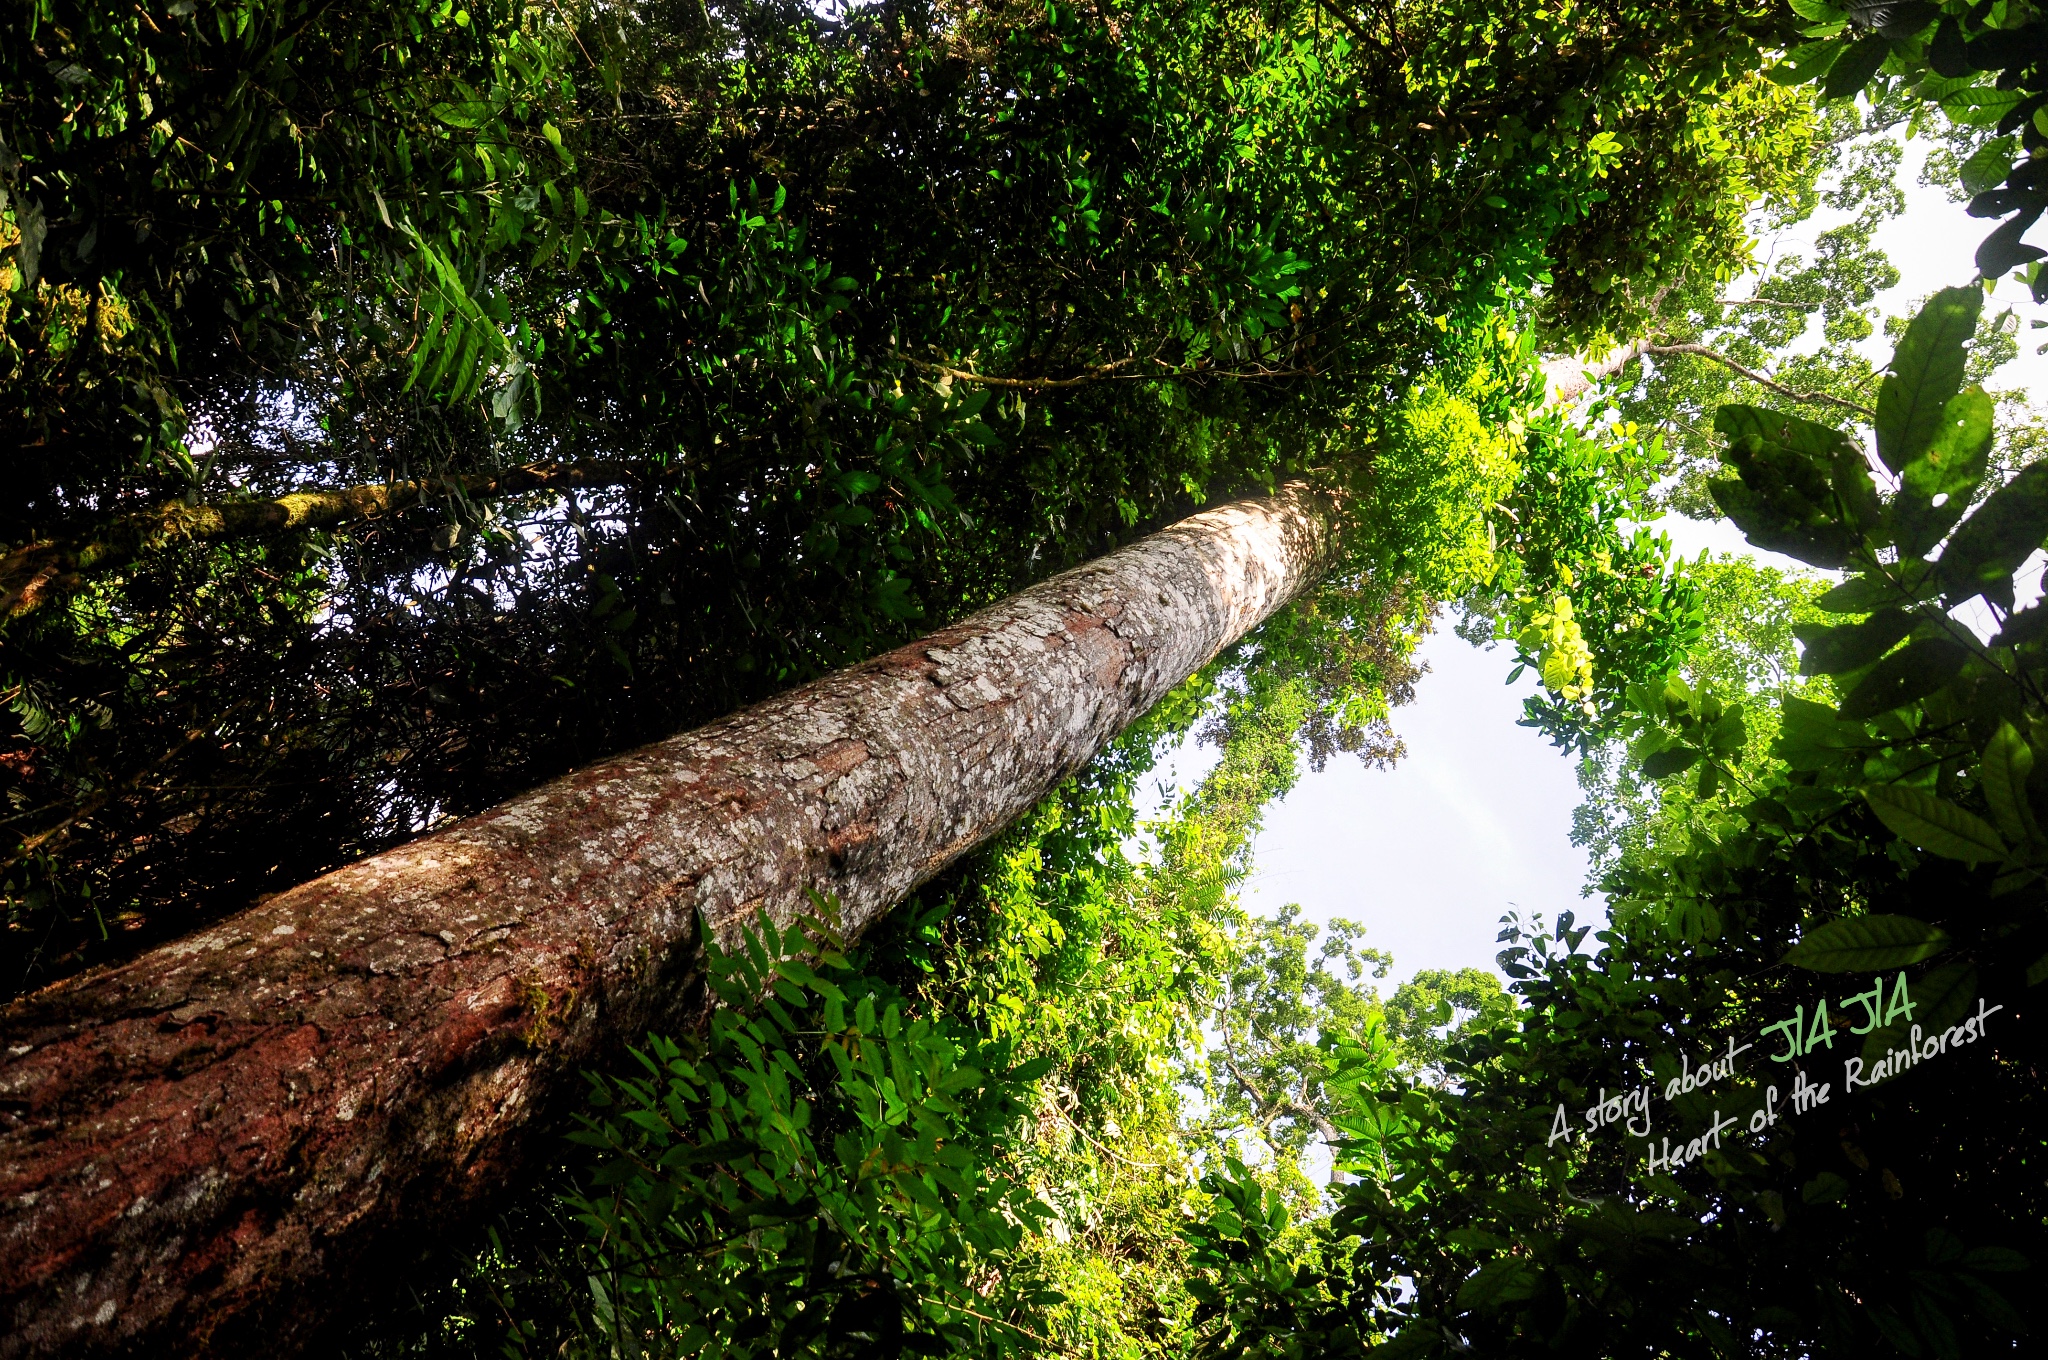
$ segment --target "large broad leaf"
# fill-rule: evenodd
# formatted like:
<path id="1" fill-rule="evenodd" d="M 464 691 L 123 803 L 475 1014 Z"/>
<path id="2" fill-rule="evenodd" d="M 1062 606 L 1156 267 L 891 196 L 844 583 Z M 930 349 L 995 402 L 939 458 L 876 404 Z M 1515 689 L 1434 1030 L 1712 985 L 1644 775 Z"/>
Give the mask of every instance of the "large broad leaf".
<path id="1" fill-rule="evenodd" d="M 1674 746 L 1651 754 L 1644 758 L 1641 764 L 1642 773 L 1648 778 L 1661 779 L 1680 773 L 1696 764 L 1702 754 L 1698 749 L 1684 746 Z"/>
<path id="2" fill-rule="evenodd" d="M 1788 964 L 1819 972 L 1862 972 L 1898 968 L 1936 954 L 1947 946 L 1947 937 L 1940 929 L 1911 918 L 1894 915 L 1871 915 L 1833 921 L 1807 931 L 1784 958 Z"/>
<path id="3" fill-rule="evenodd" d="M 1929 0 L 1848 0 L 1844 7 L 1852 23 L 1859 27 L 1878 31 L 1890 37 L 1904 39 L 1916 35 L 1939 17 L 1940 8 Z"/>
<path id="4" fill-rule="evenodd" d="M 1852 577 L 1824 593 L 1813 603 L 1826 612 L 1841 614 L 1856 613 L 1868 614 L 1888 606 L 1917 602 L 1929 592 L 1923 589 L 1928 570 L 1925 563 L 1910 560 L 1894 564 L 1878 572 Z"/>
<path id="5" fill-rule="evenodd" d="M 1943 688 L 1966 664 L 1971 653 L 1958 644 L 1945 638 L 1920 638 L 1882 660 L 1859 681 L 1841 703 L 1840 712 L 1845 719 L 1862 720 L 1878 716 L 1928 696 Z"/>
<path id="6" fill-rule="evenodd" d="M 2004 137 L 1994 139 L 1980 148 L 1959 168 L 1959 177 L 1966 193 L 1974 195 L 1995 187 L 2004 182 L 2011 170 L 2015 147 L 2015 138 Z"/>
<path id="7" fill-rule="evenodd" d="M 2001 832 L 2008 841 L 2022 843 L 2038 839 L 2040 834 L 2027 792 L 2027 784 L 2034 765 L 2034 753 L 2026 741 L 2010 723 L 2002 722 L 1985 748 L 1979 775 L 1981 785 Z"/>
<path id="8" fill-rule="evenodd" d="M 1510 1257 L 1492 1260 L 1462 1284 L 1456 1297 L 1457 1306 L 1462 1311 L 1494 1308 L 1506 1303 L 1528 1299 L 1536 1292 L 1537 1274 L 1528 1262 Z"/>
<path id="9" fill-rule="evenodd" d="M 2009 593 L 2014 572 L 2048 535 L 2048 459 L 2032 464 L 1993 494 L 1957 529 L 1935 567 L 1944 596 L 1954 603 L 1979 593 Z"/>
<path id="10" fill-rule="evenodd" d="M 1814 603 L 1820 610 L 1840 614 L 1865 614 L 1898 602 L 1900 593 L 1890 582 L 1881 577 L 1865 576 L 1853 577 L 1823 593 Z"/>
<path id="11" fill-rule="evenodd" d="M 1924 977 L 1910 984 L 1909 991 L 1914 1010 L 1911 1020 L 1902 1018 L 1873 1029 L 1864 1039 L 1862 1054 L 1867 1064 L 1873 1064 L 1893 1049 L 1904 1047 L 1911 1041 L 1911 1028 L 1917 1024 L 1925 1037 L 1938 1034 L 1966 1015 L 1977 996 L 1978 971 L 1968 964 L 1959 962 L 1936 967 Z"/>
<path id="12" fill-rule="evenodd" d="M 1889 53 L 1890 45 L 1883 37 L 1874 34 L 1859 39 L 1832 63 L 1822 89 L 1824 99 L 1844 98 L 1855 95 L 1876 73 Z"/>
<path id="13" fill-rule="evenodd" d="M 1999 633 L 1992 638 L 1989 645 L 1995 648 L 2016 647 L 2037 641 L 2048 633 L 2048 602 L 2039 602 L 2008 617 Z"/>
<path id="14" fill-rule="evenodd" d="M 1861 533 L 1840 522 L 1835 508 L 1837 471 L 1858 457 L 1853 442 L 1840 430 L 1779 412 L 1732 403 L 1718 408 L 1714 426 L 1731 441 L 1722 456 L 1740 480 L 1712 482 L 1709 490 L 1720 507 L 1755 545 L 1794 556 L 1817 566 L 1843 566 L 1861 542 Z"/>
<path id="15" fill-rule="evenodd" d="M 1889 608 L 1862 622 L 1831 627 L 1823 625 L 1798 625 L 1794 631 L 1804 645 L 1799 669 L 1802 675 L 1837 675 L 1860 669 L 1876 661 L 1911 632 L 1919 620 L 1915 614 L 1901 608 Z"/>
<path id="16" fill-rule="evenodd" d="M 1983 291 L 1977 287 L 1947 288 L 1935 294 L 1912 319 L 1894 354 L 1890 373 L 1880 387 L 1874 422 L 1880 459 L 1894 472 L 1901 472 L 1932 445 L 1941 428 L 1945 408 L 1962 387 L 1966 358 L 1964 345 L 1973 336 L 1983 301 Z"/>
<path id="17" fill-rule="evenodd" d="M 463 129 L 477 129 L 490 121 L 494 112 L 490 104 L 480 101 L 470 101 L 458 103 L 436 103 L 429 111 L 438 120 L 451 126 Z"/>
<path id="18" fill-rule="evenodd" d="M 1986 279 L 1997 279 L 2012 269 L 2048 254 L 2048 250 L 2027 244 L 2021 239 L 2042 214 L 2041 208 L 2030 208 L 2022 211 L 1995 230 L 1980 244 L 1975 259 L 1978 270 Z"/>
<path id="19" fill-rule="evenodd" d="M 1444 1344 L 1440 1330 L 1423 1323 L 1411 1323 L 1392 1338 L 1372 1348 L 1370 1353 L 1374 1360 L 1422 1360 L 1439 1352 Z"/>
<path id="20" fill-rule="evenodd" d="M 1995 828 L 1971 812 L 1924 790 L 1898 785 L 1878 785 L 1865 790 L 1865 799 L 1882 822 L 1895 834 L 1929 853 L 1974 864 L 1986 861 L 2004 861 L 2009 851 Z"/>
<path id="21" fill-rule="evenodd" d="M 1841 526 L 1825 520 L 1815 524 L 1813 516 L 1791 513 L 1738 478 L 1723 478 L 1710 481 L 1708 490 L 1720 511 L 1738 527 L 1753 546 L 1781 553 L 1815 566 L 1837 570 L 1847 565 L 1860 539 Z"/>
<path id="22" fill-rule="evenodd" d="M 1903 555 L 1917 556 L 1931 549 L 1960 519 L 1985 472 L 1992 444 L 1993 403 L 1982 388 L 1974 385 L 1958 393 L 1945 407 L 1939 428 L 1930 446 L 1904 469 L 1901 488 L 1889 508 L 1891 535 Z"/>
<path id="23" fill-rule="evenodd" d="M 1714 423 L 1715 430 L 1733 442 L 1745 436 L 1753 436 L 1809 457 L 1817 469 L 1825 469 L 1839 453 L 1855 450 L 1854 440 L 1838 428 L 1779 411 L 1730 402 L 1717 408 Z"/>

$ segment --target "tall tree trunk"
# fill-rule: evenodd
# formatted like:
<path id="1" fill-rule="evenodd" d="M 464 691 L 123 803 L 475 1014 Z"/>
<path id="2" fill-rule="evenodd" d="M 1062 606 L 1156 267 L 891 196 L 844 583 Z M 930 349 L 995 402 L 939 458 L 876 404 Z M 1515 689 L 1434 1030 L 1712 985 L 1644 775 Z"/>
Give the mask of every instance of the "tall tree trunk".
<path id="1" fill-rule="evenodd" d="M 425 1239 L 472 1223 L 539 1146 L 579 1089 L 581 1072 L 652 1028 L 685 1023 L 700 919 L 727 944 L 759 910 L 786 924 L 805 906 L 805 888 L 837 895 L 853 934 L 1042 797 L 1169 690 L 1312 583 L 1331 553 L 1329 509 L 1297 485 L 1200 514 L 907 646 L 686 734 L 590 766 L 471 819 L 288 891 L 207 931 L 12 1004 L 0 1031 L 0 1356 L 289 1352 L 315 1334 L 356 1283 Z"/>

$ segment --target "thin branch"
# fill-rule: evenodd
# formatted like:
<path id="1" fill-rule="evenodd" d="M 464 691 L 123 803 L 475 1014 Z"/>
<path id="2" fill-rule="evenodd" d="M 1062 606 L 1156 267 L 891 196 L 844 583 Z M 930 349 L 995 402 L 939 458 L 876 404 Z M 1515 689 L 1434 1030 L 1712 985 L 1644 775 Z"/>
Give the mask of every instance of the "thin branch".
<path id="1" fill-rule="evenodd" d="M 148 550 L 182 540 L 215 541 L 266 536 L 297 530 L 333 527 L 398 513 L 438 493 L 465 500 L 498 497 L 557 487 L 618 485 L 633 476 L 622 464 L 523 465 L 501 473 L 362 485 L 332 490 L 308 489 L 271 499 L 187 505 L 177 500 L 124 515 L 73 536 L 30 542 L 0 555 L 0 621 L 21 617 L 79 586 L 84 573 L 114 569 L 131 562 Z"/>
<path id="2" fill-rule="evenodd" d="M 1852 411 L 1869 418 L 1874 418 L 1874 411 L 1858 403 L 1826 393 L 1805 392 L 1791 388 L 1749 368 L 1705 345 L 1687 343 L 1675 345 L 1645 345 L 1641 352 L 1654 355 L 1681 354 L 1698 356 L 1719 364 L 1771 391 L 1790 400 L 1831 406 Z"/>
<path id="3" fill-rule="evenodd" d="M 1826 405 L 1848 410 L 1872 419 L 1875 413 L 1867 406 L 1830 394 L 1804 391 L 1790 387 L 1750 368 L 1708 346 L 1695 343 L 1661 344 L 1639 339 L 1601 363 L 1579 366 L 1579 373 L 1570 379 L 1554 375 L 1555 389 L 1550 400 L 1557 405 L 1568 404 L 1584 394 L 1594 383 L 1614 376 L 1645 355 L 1688 355 L 1703 358 L 1720 365 L 1786 399 L 1805 403 Z M 1564 365 L 1552 365 L 1552 373 L 1556 375 Z"/>
<path id="4" fill-rule="evenodd" d="M 1716 299 L 1716 305 L 1731 308 L 1761 307 L 1786 309 L 1809 313 L 1818 310 L 1819 304 L 1790 302 L 1759 298 L 1748 299 Z"/>
<path id="5" fill-rule="evenodd" d="M 1164 1169 L 1168 1164 L 1158 1164 L 1141 1162 L 1120 1153 L 1097 1140 L 1056 1106 L 1046 1105 L 1047 1109 L 1081 1137 L 1099 1150 L 1115 1159 L 1133 1167 L 1143 1169 Z"/>
<path id="6" fill-rule="evenodd" d="M 922 371 L 936 374 L 954 381 L 1018 390 L 1054 390 L 1078 388 L 1102 381 L 1195 378 L 1205 379 L 1230 378 L 1252 380 L 1318 376 L 1316 368 L 1267 369 L 1177 368 L 1159 359 L 1141 361 L 1133 357 L 1093 367 L 1078 375 L 1059 378 L 1015 378 L 990 375 L 923 360 L 895 351 L 895 356 Z M 1157 365 L 1160 371 L 1144 372 L 1120 371 L 1140 361 Z"/>
<path id="7" fill-rule="evenodd" d="M 1136 377 L 1140 375 L 1116 372 L 1138 361 L 1133 357 L 1094 367 L 1077 376 L 1062 378 L 1019 379 L 987 375 L 921 360 L 900 353 L 896 356 L 921 370 L 936 373 L 954 380 L 988 386 L 1030 390 L 1047 390 L 1079 387 L 1113 377 Z"/>
<path id="8" fill-rule="evenodd" d="M 1341 7 L 1330 0 L 1317 0 L 1318 7 L 1341 23 L 1357 39 L 1364 44 L 1384 51 L 1384 45 L 1373 39 L 1356 20 Z"/>

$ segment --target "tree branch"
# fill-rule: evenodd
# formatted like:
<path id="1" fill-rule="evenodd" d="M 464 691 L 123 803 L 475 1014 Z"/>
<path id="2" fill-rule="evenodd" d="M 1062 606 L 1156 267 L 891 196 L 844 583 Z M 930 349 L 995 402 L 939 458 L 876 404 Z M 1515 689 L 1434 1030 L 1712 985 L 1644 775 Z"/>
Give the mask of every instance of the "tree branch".
<path id="1" fill-rule="evenodd" d="M 496 474 L 362 485 L 332 490 L 309 489 L 268 500 L 231 501 L 193 506 L 174 501 L 124 515 L 83 534 L 28 543 L 0 555 L 0 621 L 21 617 L 77 587 L 85 572 L 109 570 L 127 564 L 149 549 L 180 540 L 213 541 L 275 535 L 295 530 L 332 527 L 398 513 L 438 493 L 470 499 L 483 499 L 557 487 L 618 485 L 634 475 L 620 464 L 575 463 L 554 465 L 526 465 Z"/>
<path id="2" fill-rule="evenodd" d="M 1790 302 L 1759 298 L 1748 299 L 1716 299 L 1716 305 L 1731 308 L 1760 307 L 1793 310 L 1809 313 L 1818 309 L 1819 304 Z"/>
<path id="3" fill-rule="evenodd" d="M 1874 411 L 1858 403 L 1826 393 L 1805 392 L 1791 388 L 1749 368 L 1705 345 L 1689 343 L 1673 345 L 1644 345 L 1641 352 L 1654 355 L 1679 354 L 1698 356 L 1719 364 L 1771 391 L 1790 400 L 1831 406 L 1852 411 L 1869 418 L 1874 418 Z"/>
<path id="4" fill-rule="evenodd" d="M 1551 400 L 1560 405 L 1576 400 L 1595 383 L 1615 375 L 1645 355 L 1689 355 L 1703 358 L 1720 365 L 1786 399 L 1805 403 L 1826 405 L 1848 410 L 1869 418 L 1875 417 L 1871 409 L 1853 401 L 1826 393 L 1808 392 L 1792 388 L 1750 368 L 1708 346 L 1696 343 L 1660 344 L 1638 339 L 1601 363 L 1580 366 L 1577 375 L 1568 379 L 1561 376 L 1562 364 L 1550 366 L 1555 386 Z"/>
<path id="5" fill-rule="evenodd" d="M 1177 368 L 1158 359 L 1143 361 L 1158 365 L 1160 372 L 1126 372 L 1121 370 L 1141 361 L 1133 357 L 1094 367 L 1074 376 L 1059 378 L 1015 378 L 990 375 L 923 360 L 898 352 L 894 355 L 917 369 L 953 380 L 992 387 L 1022 390 L 1056 390 L 1083 387 L 1100 381 L 1194 378 L 1272 379 L 1316 376 L 1318 371 L 1312 367 L 1280 369 L 1225 369 Z"/>

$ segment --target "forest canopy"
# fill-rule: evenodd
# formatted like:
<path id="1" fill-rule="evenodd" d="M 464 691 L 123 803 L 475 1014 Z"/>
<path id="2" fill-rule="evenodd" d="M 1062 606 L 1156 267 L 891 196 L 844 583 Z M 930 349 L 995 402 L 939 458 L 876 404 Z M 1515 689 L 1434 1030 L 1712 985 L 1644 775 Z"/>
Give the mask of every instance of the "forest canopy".
<path id="1" fill-rule="evenodd" d="M 2047 26 L 2030 6 L 1275 0 L 863 4 L 210 0 L 114 7 L 29 0 L 0 44 L 0 436 L 19 490 L 0 507 L 0 878 L 10 996 L 128 956 L 584 763 L 705 721 L 909 639 L 1209 504 L 1304 478 L 1343 504 L 1343 560 L 1322 585 L 1176 692 L 1088 769 L 858 942 L 821 898 L 806 926 L 710 954 L 716 1006 L 700 1032 L 656 1036 L 599 1074 L 554 1163 L 485 1234 L 391 1264 L 399 1299 L 333 1343 L 348 1354 L 1952 1356 L 2015 1353 L 2038 1326 L 2042 1215 L 2029 987 L 2048 976 L 2041 868 L 2042 613 L 2012 586 L 2048 529 L 2031 412 L 1983 385 L 2017 343 L 1980 286 L 2015 273 L 2039 295 Z M 1450 612 L 1541 679 L 1526 720 L 1582 760 L 1605 929 L 1562 915 L 1505 921 L 1502 972 L 1422 973 L 1380 997 L 1389 963 L 1352 923 L 1252 917 L 1236 901 L 1263 808 L 1328 759 L 1393 763 L 1419 641 Z M 1906 1043 L 1883 1003 L 1853 1040 L 1805 1018 L 1881 971 L 1930 1030 L 1994 997 L 2001 1039 L 1732 1149 L 1641 1175 L 1634 1144 L 1555 1136 L 1554 1112 L 1668 1078 L 1673 1056 L 1799 1010 L 1793 1058 Z M 1875 246 L 1907 132 L 1941 141 L 1931 165 L 1997 225 L 1949 289 L 1898 319 L 1873 304 L 1897 276 Z M 1664 510 L 1716 515 L 1828 576 L 1675 558 L 1650 524 Z M 1221 748 L 1200 788 L 1141 827 L 1137 781 L 1190 732 Z M 1834 213 L 1811 258 L 1760 257 L 1756 234 Z M 1857 345 L 1889 325 L 1898 348 L 1884 367 Z"/>

